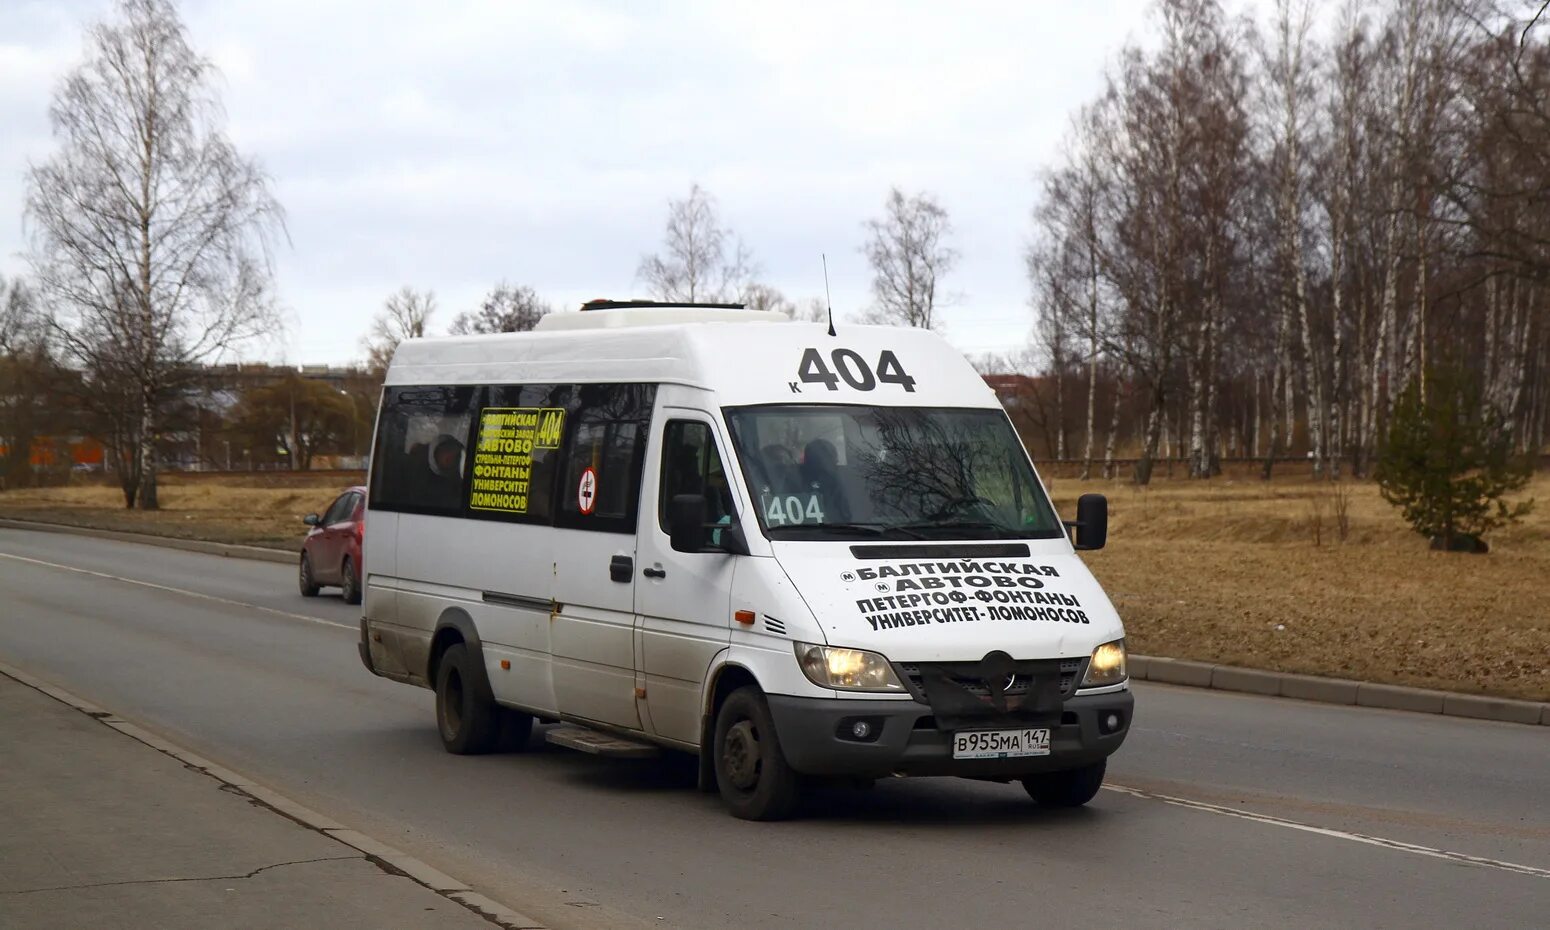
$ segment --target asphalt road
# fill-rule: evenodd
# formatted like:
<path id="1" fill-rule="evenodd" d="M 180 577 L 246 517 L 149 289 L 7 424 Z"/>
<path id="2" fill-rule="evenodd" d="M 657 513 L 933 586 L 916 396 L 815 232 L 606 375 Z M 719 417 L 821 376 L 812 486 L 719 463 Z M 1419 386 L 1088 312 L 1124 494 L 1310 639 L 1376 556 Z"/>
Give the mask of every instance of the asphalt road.
<path id="1" fill-rule="evenodd" d="M 1030 803 L 1019 787 L 936 779 L 892 780 L 871 790 L 825 790 L 792 823 L 752 824 L 727 817 L 714 796 L 697 793 L 689 767 L 672 761 L 622 763 L 541 746 L 519 756 L 453 757 L 443 752 L 434 730 L 432 693 L 372 677 L 356 657 L 356 611 L 333 598 L 301 599 L 288 567 L 64 535 L 0 530 L 0 660 L 54 682 L 477 886 L 478 890 L 558 927 L 998 927 L 1058 924 L 1085 926 L 1546 926 L 1550 919 L 1550 729 L 1140 685 L 1135 730 L 1110 765 L 1110 789 L 1081 811 L 1045 812 Z"/>

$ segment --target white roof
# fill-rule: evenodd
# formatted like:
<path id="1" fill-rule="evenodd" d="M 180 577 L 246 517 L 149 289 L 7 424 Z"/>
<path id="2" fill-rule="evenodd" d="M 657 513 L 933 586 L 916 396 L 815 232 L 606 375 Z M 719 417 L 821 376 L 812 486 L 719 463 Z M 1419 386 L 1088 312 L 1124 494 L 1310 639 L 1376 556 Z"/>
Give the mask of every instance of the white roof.
<path id="1" fill-rule="evenodd" d="M 657 309 L 593 310 L 566 315 L 591 319 L 544 324 L 535 332 L 408 340 L 396 352 L 386 378 L 387 385 L 620 382 L 681 384 L 717 392 L 717 404 L 734 406 L 770 403 L 859 403 L 898 406 L 1000 407 L 995 395 L 963 356 L 933 332 L 910 328 L 841 324 L 830 338 L 826 324 L 793 322 L 758 311 Z M 832 391 L 824 382 L 801 377 L 808 350 L 834 377 Z M 892 382 L 878 377 L 887 352 L 896 363 L 887 366 Z M 898 382 L 898 371 L 915 381 L 910 391 Z M 852 376 L 848 382 L 836 369 L 842 360 Z M 697 321 L 680 323 L 674 317 L 692 314 Z"/>

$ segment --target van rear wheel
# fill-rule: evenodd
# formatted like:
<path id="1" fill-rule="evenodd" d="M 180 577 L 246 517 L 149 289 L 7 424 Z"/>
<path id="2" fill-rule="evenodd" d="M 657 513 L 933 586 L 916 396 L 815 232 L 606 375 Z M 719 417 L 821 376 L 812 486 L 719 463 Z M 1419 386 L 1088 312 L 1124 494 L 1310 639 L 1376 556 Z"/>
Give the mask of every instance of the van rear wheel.
<path id="1" fill-rule="evenodd" d="M 1033 800 L 1043 807 L 1060 808 L 1071 808 L 1083 806 L 1096 795 L 1102 784 L 1106 769 L 1106 759 L 1091 765 L 1071 770 L 1037 774 L 1025 777 L 1022 781 L 1024 788 Z"/>
<path id="2" fill-rule="evenodd" d="M 501 737 L 502 723 L 499 705 L 481 697 L 476 682 L 473 659 L 464 643 L 458 642 L 447 648 L 438 664 L 436 687 L 436 709 L 440 736 L 447 751 L 456 754 L 483 754 L 492 751 Z"/>
<path id="3" fill-rule="evenodd" d="M 726 698 L 717 714 L 713 747 L 716 782 L 724 803 L 736 818 L 751 820 L 777 820 L 789 817 L 797 804 L 801 778 L 785 761 L 766 699 L 756 687 L 748 686 L 739 689 Z"/>

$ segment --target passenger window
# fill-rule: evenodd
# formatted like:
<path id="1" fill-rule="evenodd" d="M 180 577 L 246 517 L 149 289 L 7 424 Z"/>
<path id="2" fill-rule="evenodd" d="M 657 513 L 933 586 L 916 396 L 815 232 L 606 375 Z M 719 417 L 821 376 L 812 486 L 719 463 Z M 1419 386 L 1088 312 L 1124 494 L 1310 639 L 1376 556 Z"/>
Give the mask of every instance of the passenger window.
<path id="1" fill-rule="evenodd" d="M 633 534 L 636 528 L 644 448 L 655 390 L 654 385 L 596 384 L 577 386 L 577 398 L 566 438 L 565 466 L 558 496 L 557 526 Z"/>
<path id="2" fill-rule="evenodd" d="M 689 494 L 702 495 L 706 501 L 707 518 L 709 523 L 733 522 L 736 516 L 732 492 L 709 425 L 701 421 L 676 420 L 668 423 L 665 429 L 662 451 L 662 467 L 659 500 L 659 526 L 668 533 L 668 504 L 676 495 Z"/>
<path id="3" fill-rule="evenodd" d="M 549 525 L 553 517 L 555 487 L 562 444 L 569 429 L 570 410 L 576 391 L 576 385 L 510 385 L 489 387 L 475 426 L 468 500 L 469 516 Z"/>
<path id="4" fill-rule="evenodd" d="M 348 492 L 339 496 L 331 505 L 319 523 L 325 526 L 336 524 L 348 520 L 353 508 L 355 494 Z"/>
<path id="5" fill-rule="evenodd" d="M 461 515 L 463 508 L 465 467 L 469 459 L 467 448 L 473 420 L 474 387 L 396 387 L 385 390 L 374 461 L 371 504 L 374 509 L 445 515 Z"/>

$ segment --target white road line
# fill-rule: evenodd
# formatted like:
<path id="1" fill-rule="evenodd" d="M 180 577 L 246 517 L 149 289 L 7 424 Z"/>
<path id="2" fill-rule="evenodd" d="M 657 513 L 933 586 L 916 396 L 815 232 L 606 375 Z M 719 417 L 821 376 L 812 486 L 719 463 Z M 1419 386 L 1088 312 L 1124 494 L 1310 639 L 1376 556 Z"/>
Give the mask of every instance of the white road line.
<path id="1" fill-rule="evenodd" d="M 355 625 L 342 623 L 313 616 L 300 614 L 203 593 L 149 582 L 137 579 L 1 552 L 0 558 L 67 571 L 88 576 L 129 584 L 217 603 L 259 611 L 291 619 L 354 631 L 359 628 Z"/>
<path id="2" fill-rule="evenodd" d="M 1205 812 L 1232 817 L 1423 856 L 1482 866 L 1519 874 L 1550 878 L 1550 869 L 1480 857 L 1363 834 L 1322 827 L 1250 811 L 1240 810 L 1115 784 L 1105 784 L 1104 788 L 1115 792 Z"/>

